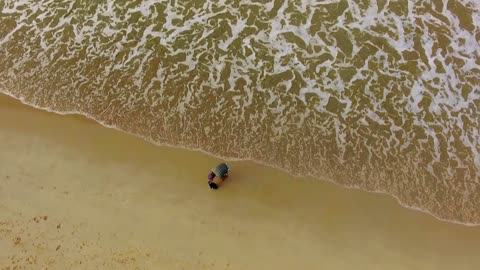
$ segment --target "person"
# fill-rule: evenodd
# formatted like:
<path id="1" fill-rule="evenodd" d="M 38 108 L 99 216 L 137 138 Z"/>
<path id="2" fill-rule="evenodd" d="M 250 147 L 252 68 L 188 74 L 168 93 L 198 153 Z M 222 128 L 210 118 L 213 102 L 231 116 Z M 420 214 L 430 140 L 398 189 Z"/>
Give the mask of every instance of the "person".
<path id="1" fill-rule="evenodd" d="M 228 176 L 229 171 L 229 167 L 224 163 L 221 163 L 211 170 L 211 171 L 208 176 L 208 183 L 211 189 L 218 189 L 219 185 L 223 183 L 223 182 Z"/>

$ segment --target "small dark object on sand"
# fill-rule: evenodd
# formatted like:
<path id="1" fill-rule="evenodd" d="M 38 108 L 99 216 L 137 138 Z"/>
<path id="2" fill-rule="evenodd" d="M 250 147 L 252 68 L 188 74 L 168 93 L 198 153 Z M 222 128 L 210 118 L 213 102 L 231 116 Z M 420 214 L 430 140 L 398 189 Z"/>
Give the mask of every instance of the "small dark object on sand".
<path id="1" fill-rule="evenodd" d="M 211 189 L 218 189 L 219 185 L 228 177 L 229 169 L 229 168 L 225 163 L 221 163 L 216 167 L 212 169 L 208 176 L 208 183 Z"/>

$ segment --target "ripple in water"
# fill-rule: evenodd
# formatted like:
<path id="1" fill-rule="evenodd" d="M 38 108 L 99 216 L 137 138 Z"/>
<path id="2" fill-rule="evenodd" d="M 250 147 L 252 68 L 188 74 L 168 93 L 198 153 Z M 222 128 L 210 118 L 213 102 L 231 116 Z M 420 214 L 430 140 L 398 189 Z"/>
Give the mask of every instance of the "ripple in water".
<path id="1" fill-rule="evenodd" d="M 385 0 L 357 1 L 347 0 L 259 1 L 159 1 L 5 0 L 0 2 L 0 87 L 2 91 L 31 105 L 60 113 L 82 113 L 102 123 L 142 137 L 155 143 L 197 149 L 232 159 L 250 159 L 286 170 L 296 175 L 308 175 L 329 180 L 345 186 L 390 194 L 406 206 L 428 212 L 441 219 L 466 224 L 480 224 L 480 3 L 474 0 L 442 1 Z"/>

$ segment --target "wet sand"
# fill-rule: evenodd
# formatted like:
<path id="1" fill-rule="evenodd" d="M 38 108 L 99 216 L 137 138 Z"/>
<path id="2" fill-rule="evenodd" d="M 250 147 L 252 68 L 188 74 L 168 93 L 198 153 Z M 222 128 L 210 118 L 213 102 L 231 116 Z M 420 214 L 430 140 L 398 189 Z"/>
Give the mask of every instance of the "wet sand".
<path id="1" fill-rule="evenodd" d="M 3 95 L 0 100 L 0 269 L 130 269 L 388 269 L 480 269 L 480 227 L 469 227 L 443 222 L 423 213 L 403 208 L 390 196 L 340 188 L 330 183 L 308 178 L 294 178 L 280 171 L 248 162 L 231 162 L 231 176 L 222 188 L 214 192 L 207 187 L 206 178 L 209 169 L 220 161 L 199 152 L 155 146 L 133 136 L 103 127 L 80 116 L 61 116 L 27 107 Z"/>

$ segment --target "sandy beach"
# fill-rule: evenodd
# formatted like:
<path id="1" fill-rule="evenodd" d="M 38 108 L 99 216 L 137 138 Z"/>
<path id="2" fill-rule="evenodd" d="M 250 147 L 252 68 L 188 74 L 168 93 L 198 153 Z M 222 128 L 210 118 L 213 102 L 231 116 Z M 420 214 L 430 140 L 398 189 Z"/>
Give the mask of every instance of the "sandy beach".
<path id="1" fill-rule="evenodd" d="M 248 162 L 231 162 L 232 176 L 218 191 L 208 189 L 206 178 L 209 169 L 221 161 L 198 152 L 152 145 L 136 137 L 103 127 L 80 116 L 61 116 L 28 107 L 2 95 L 0 103 L 0 269 L 287 269 L 480 269 L 480 227 L 468 227 L 440 221 L 426 214 L 403 208 L 390 196 L 346 189 L 316 179 L 295 178 L 277 170 Z"/>

